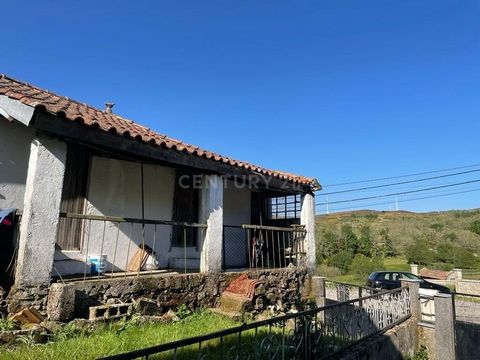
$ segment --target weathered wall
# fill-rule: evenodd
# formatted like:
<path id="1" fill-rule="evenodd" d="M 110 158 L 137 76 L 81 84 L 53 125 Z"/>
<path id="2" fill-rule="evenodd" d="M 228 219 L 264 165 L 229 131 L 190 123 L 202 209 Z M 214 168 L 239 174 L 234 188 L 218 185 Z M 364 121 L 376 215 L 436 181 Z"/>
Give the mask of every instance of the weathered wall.
<path id="1" fill-rule="evenodd" d="M 355 346 L 350 350 L 339 355 L 336 359 L 349 360 L 366 360 L 375 359 L 402 360 L 413 355 L 416 349 L 416 321 L 412 318 L 382 334 L 376 336 Z"/>
<path id="2" fill-rule="evenodd" d="M 94 157 L 92 163 L 88 195 L 87 214 L 141 218 L 142 214 L 141 173 L 141 164 L 132 162 Z M 172 220 L 175 173 L 174 169 L 160 166 L 144 165 L 144 181 L 145 219 Z M 127 263 L 127 254 L 129 250 L 129 259 L 138 249 L 138 244 L 141 244 L 141 224 L 135 224 L 132 229 L 129 224 L 121 224 L 116 253 L 115 255 L 115 243 L 117 232 L 116 224 L 109 223 L 103 248 L 103 253 L 107 255 L 107 262 L 117 270 L 124 270 Z M 167 267 L 169 258 L 175 250 L 170 248 L 171 244 L 171 226 L 157 225 L 155 237 L 155 251 L 162 267 Z M 92 228 L 88 253 L 93 254 L 99 254 L 102 246 L 103 223 L 99 222 L 92 222 Z M 155 225 L 145 225 L 145 243 L 151 247 L 153 247 Z M 130 231 L 132 235 L 129 241 Z"/>
<path id="3" fill-rule="evenodd" d="M 476 295 L 480 295 L 480 281 L 478 280 L 458 280 L 456 283 L 456 292 L 461 293 Z"/>
<path id="4" fill-rule="evenodd" d="M 25 188 L 30 151 L 30 146 L 35 134 L 34 130 L 26 127 L 17 123 L 12 123 L 4 119 L 0 118 L 0 208 L 12 208 L 23 209 Z"/>
<path id="5" fill-rule="evenodd" d="M 219 305 L 220 295 L 232 280 L 238 277 L 241 273 L 231 273 L 205 274 L 168 275 L 154 275 L 104 280 L 91 280 L 84 282 L 76 282 L 64 285 L 75 287 L 75 315 L 81 317 L 86 317 L 90 306 L 104 304 L 110 299 L 118 299 L 124 302 L 130 302 L 134 299 L 142 296 L 158 301 L 165 311 L 176 307 L 181 304 L 186 304 L 190 309 L 215 307 Z M 310 283 L 306 268 L 291 268 L 283 270 L 259 271 L 249 271 L 249 278 L 257 279 L 261 282 L 257 287 L 251 306 L 247 309 L 257 314 L 266 310 L 268 306 L 282 304 L 284 312 L 294 307 L 301 307 L 303 294 L 307 291 Z"/>
<path id="6" fill-rule="evenodd" d="M 437 360 L 436 344 L 435 331 L 434 325 L 431 326 L 419 325 L 417 327 L 417 339 L 418 344 L 426 347 L 429 360 Z"/>
<path id="7" fill-rule="evenodd" d="M 250 224 L 251 220 L 251 191 L 247 188 L 238 188 L 233 181 L 226 181 L 224 191 L 224 225 L 235 225 Z"/>
<path id="8" fill-rule="evenodd" d="M 96 157 L 92 157 L 85 213 L 91 215 L 118 216 L 136 218 L 141 218 L 142 214 L 141 191 L 141 172 L 139 163 Z M 67 257 L 84 262 L 87 254 L 107 254 L 107 270 L 124 271 L 128 262 L 139 248 L 138 245 L 142 243 L 142 229 L 140 224 L 131 225 L 124 223 L 118 224 L 107 221 L 105 229 L 105 237 L 103 232 L 104 223 L 100 221 L 93 221 L 85 224 L 82 251 L 74 252 L 63 252 L 64 257 L 57 252 L 56 259 L 61 260 Z M 175 169 L 160 166 L 144 165 L 145 217 L 149 219 L 162 220 L 172 220 Z M 171 248 L 171 241 L 172 227 L 165 225 L 145 225 L 145 244 L 154 248 L 161 267 L 168 267 L 170 257 L 183 255 L 183 249 Z M 83 271 L 82 265 L 74 267 L 57 266 L 63 274 L 79 269 Z M 196 249 L 192 248 L 188 250 L 188 256 L 198 256 Z"/>

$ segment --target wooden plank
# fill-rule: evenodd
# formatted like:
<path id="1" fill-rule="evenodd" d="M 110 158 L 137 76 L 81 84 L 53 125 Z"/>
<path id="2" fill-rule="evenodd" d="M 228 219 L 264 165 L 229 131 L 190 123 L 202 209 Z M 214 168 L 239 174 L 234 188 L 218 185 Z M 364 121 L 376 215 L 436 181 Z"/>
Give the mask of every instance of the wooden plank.
<path id="1" fill-rule="evenodd" d="M 145 250 L 141 248 L 140 247 L 131 259 L 128 264 L 127 269 L 128 272 L 137 272 L 141 270 L 147 259 L 150 254 Z"/>

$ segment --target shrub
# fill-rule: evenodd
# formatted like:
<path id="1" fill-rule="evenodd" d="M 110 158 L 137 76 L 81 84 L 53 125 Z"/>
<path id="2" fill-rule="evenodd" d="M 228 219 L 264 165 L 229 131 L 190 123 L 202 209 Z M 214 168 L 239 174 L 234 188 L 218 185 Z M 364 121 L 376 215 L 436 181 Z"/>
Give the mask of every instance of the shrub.
<path id="1" fill-rule="evenodd" d="M 193 313 L 187 306 L 186 304 L 182 304 L 178 306 L 176 313 L 177 317 L 181 319 L 184 319 L 192 315 Z"/>
<path id="2" fill-rule="evenodd" d="M 430 228 L 435 229 L 433 230 L 439 231 L 443 230 L 444 226 L 443 224 L 439 223 L 432 223 L 430 226 Z"/>
<path id="3" fill-rule="evenodd" d="M 474 233 L 478 235 L 480 235 L 480 220 L 474 220 L 470 225 L 469 230 Z"/>
<path id="4" fill-rule="evenodd" d="M 348 271 L 353 259 L 353 255 L 350 251 L 344 250 L 342 250 L 336 254 L 331 257 L 328 261 L 328 265 L 336 267 L 344 272 Z"/>
<path id="5" fill-rule="evenodd" d="M 350 268 L 352 273 L 359 278 L 364 278 L 374 271 L 379 271 L 385 269 L 382 259 L 377 257 L 369 258 L 361 254 L 357 254 L 353 259 L 352 263 Z"/>

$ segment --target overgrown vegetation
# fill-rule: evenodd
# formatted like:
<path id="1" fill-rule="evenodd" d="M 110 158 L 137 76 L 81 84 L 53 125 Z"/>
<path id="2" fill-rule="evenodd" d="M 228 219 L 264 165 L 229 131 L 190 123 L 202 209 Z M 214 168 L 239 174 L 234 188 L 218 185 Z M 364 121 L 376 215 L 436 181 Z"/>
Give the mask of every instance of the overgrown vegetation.
<path id="1" fill-rule="evenodd" d="M 458 267 L 474 273 L 480 269 L 480 209 L 469 211 L 452 211 L 429 213 L 389 212 L 361 211 L 317 216 L 317 261 L 323 272 L 337 272 L 343 276 L 349 276 L 364 281 L 369 272 L 388 268 L 387 259 L 400 258 L 402 262 L 415 263 L 433 268 L 449 270 Z M 401 266 L 403 271 L 408 271 L 408 267 Z"/>
<path id="2" fill-rule="evenodd" d="M 12 330 L 15 329 L 15 325 L 14 322 L 6 318 L 0 317 L 0 331 Z"/>
<path id="3" fill-rule="evenodd" d="M 112 323 L 92 333 L 87 332 L 74 326 L 65 328 L 53 336 L 55 341 L 43 345 L 35 344 L 27 339 L 19 341 L 14 348 L 0 347 L 0 359 L 25 360 L 60 359 L 93 359 L 103 356 L 111 355 L 142 348 L 200 335 L 239 325 L 233 320 L 206 312 L 202 311 L 191 313 L 181 320 L 173 323 L 153 323 L 138 325 L 137 318 Z"/>

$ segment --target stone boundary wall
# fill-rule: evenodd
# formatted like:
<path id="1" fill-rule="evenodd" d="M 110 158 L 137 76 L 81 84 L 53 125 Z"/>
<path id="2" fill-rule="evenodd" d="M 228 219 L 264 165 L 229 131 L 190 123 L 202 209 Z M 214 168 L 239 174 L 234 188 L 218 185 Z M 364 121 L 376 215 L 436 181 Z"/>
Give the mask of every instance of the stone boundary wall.
<path id="1" fill-rule="evenodd" d="M 145 297 L 157 301 L 163 311 L 175 309 L 181 304 L 187 305 L 191 309 L 218 307 L 221 294 L 231 281 L 239 276 L 241 272 L 226 272 L 211 274 L 165 274 L 145 275 L 134 277 L 102 279 L 52 284 L 47 291 L 36 288 L 17 290 L 15 295 L 10 298 L 10 314 L 27 306 L 34 306 L 42 312 L 47 314 L 47 307 L 49 317 L 55 320 L 66 321 L 70 320 L 74 317 L 87 318 L 89 307 L 115 302 L 123 302 L 128 303 L 141 297 Z M 259 280 L 259 284 L 256 288 L 253 300 L 247 309 L 256 315 L 274 307 L 276 311 L 286 312 L 293 308 L 300 308 L 310 289 L 310 276 L 306 267 L 292 267 L 284 269 L 247 271 L 249 278 Z"/>
<path id="2" fill-rule="evenodd" d="M 417 324 L 413 317 L 394 327 L 383 334 L 377 335 L 365 341 L 338 355 L 335 359 L 350 360 L 387 359 L 392 360 L 402 360 L 411 356 L 415 353 L 417 344 L 416 335 L 416 330 Z"/>
<path id="3" fill-rule="evenodd" d="M 456 292 L 469 294 L 476 295 L 480 295 L 480 280 L 458 280 L 456 283 Z"/>

